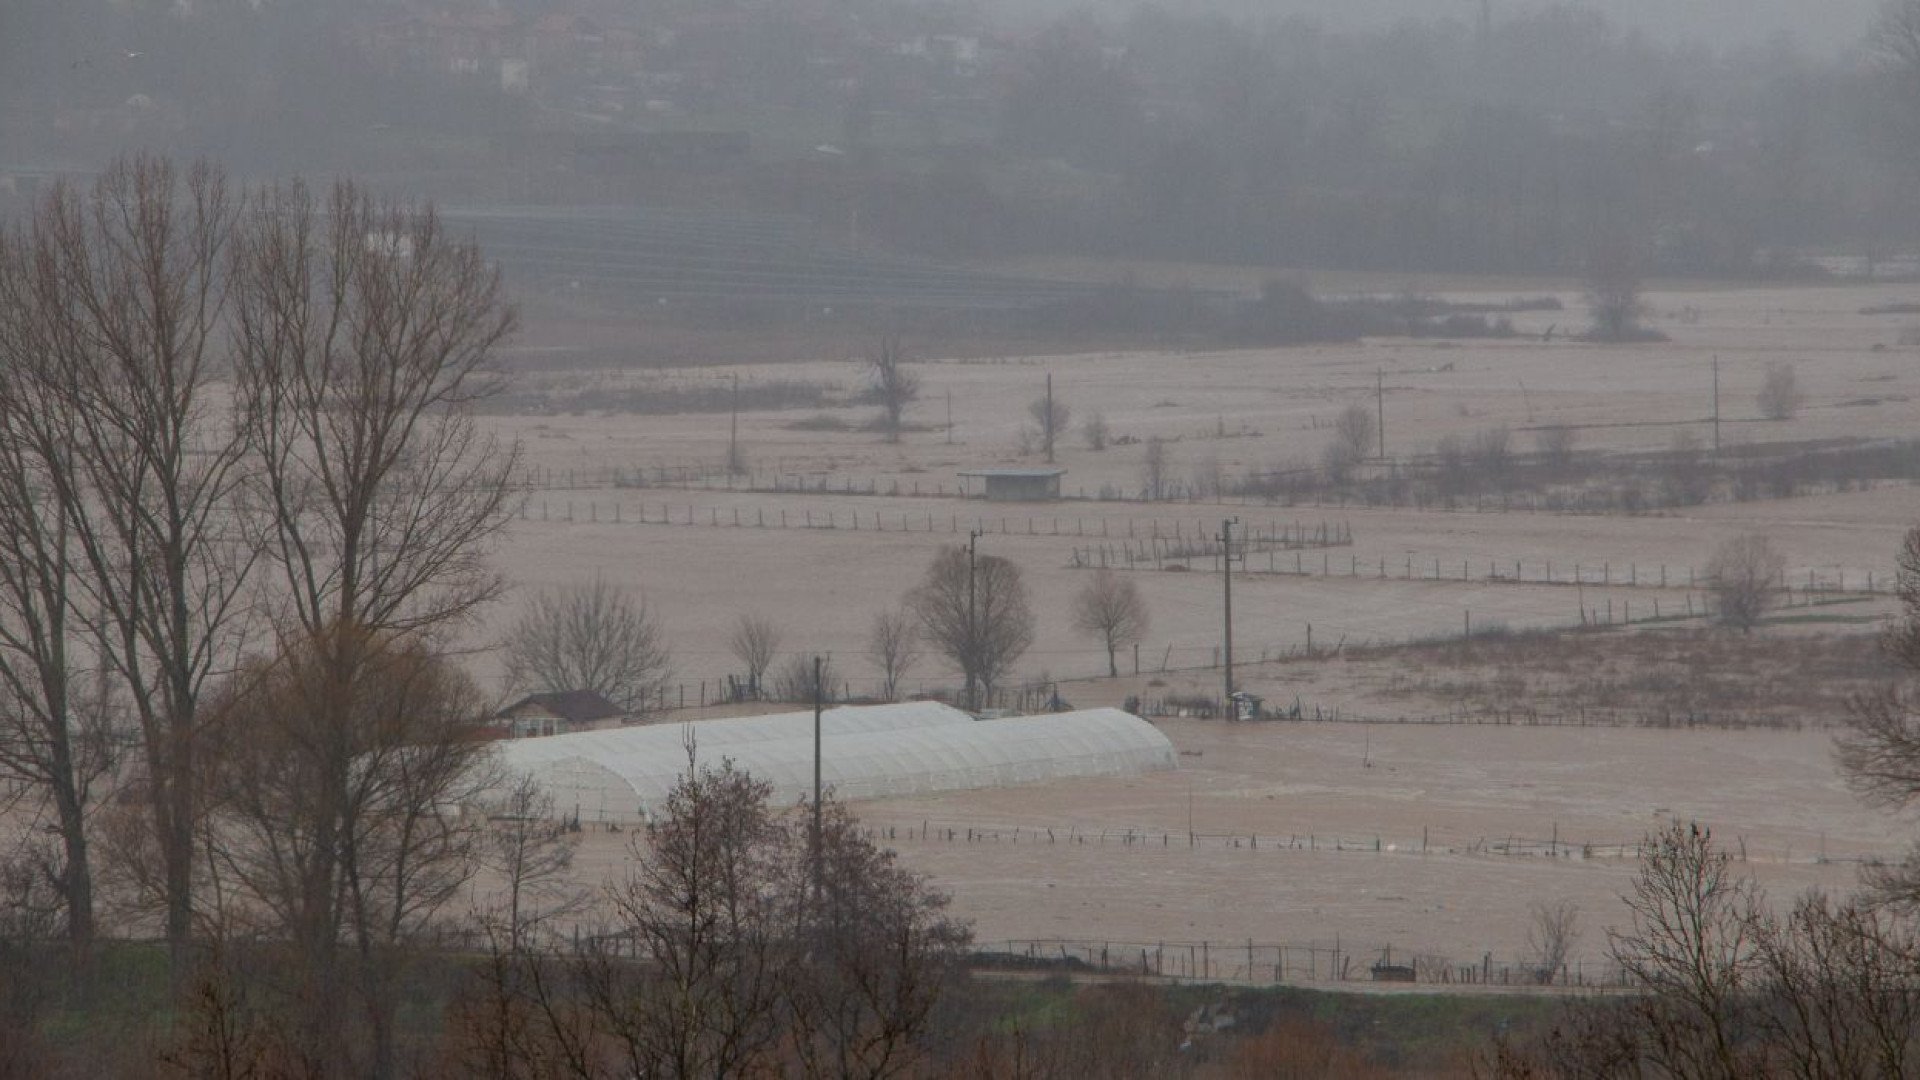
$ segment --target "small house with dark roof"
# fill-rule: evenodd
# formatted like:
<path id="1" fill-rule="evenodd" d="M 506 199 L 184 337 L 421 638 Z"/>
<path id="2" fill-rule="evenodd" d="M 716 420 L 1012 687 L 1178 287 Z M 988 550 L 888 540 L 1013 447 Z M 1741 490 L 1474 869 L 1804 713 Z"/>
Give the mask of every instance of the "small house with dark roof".
<path id="1" fill-rule="evenodd" d="M 1066 471 L 1065 467 L 1051 466 L 1033 467 L 994 467 L 965 470 L 958 473 L 963 480 L 963 493 L 969 496 L 982 495 L 989 501 L 1052 501 L 1060 498 L 1060 479 Z M 979 485 L 971 483 L 977 478 Z"/>
<path id="2" fill-rule="evenodd" d="M 586 689 L 561 692 L 532 694 L 501 710 L 494 719 L 510 738 L 553 735 L 621 726 L 626 720 L 626 713 L 598 692 Z"/>

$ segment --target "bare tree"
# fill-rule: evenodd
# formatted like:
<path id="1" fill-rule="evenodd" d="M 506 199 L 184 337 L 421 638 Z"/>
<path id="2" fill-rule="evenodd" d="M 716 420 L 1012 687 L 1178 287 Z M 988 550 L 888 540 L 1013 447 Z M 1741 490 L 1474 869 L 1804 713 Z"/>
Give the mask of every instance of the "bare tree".
<path id="1" fill-rule="evenodd" d="M 1489 480 L 1498 481 L 1506 476 L 1512 465 L 1511 434 L 1507 427 L 1502 424 L 1488 427 L 1475 432 L 1469 450 L 1471 456 L 1477 469 Z"/>
<path id="2" fill-rule="evenodd" d="M 1770 420 L 1779 421 L 1789 420 L 1796 416 L 1803 402 L 1803 396 L 1798 386 L 1795 368 L 1791 363 L 1782 362 L 1769 365 L 1763 384 L 1756 396 L 1756 403 L 1762 414 Z"/>
<path id="3" fill-rule="evenodd" d="M 591 689 L 636 715 L 644 713 L 671 678 L 671 657 L 659 623 L 642 594 L 595 578 L 591 583 L 537 593 L 508 633 L 505 661 L 508 682 L 517 689 L 536 693 Z"/>
<path id="4" fill-rule="evenodd" d="M 1554 904 L 1536 903 L 1531 907 L 1527 942 L 1535 963 L 1535 978 L 1541 984 L 1551 984 L 1566 964 L 1580 938 L 1578 906 L 1569 900 Z"/>
<path id="5" fill-rule="evenodd" d="M 895 853 L 876 847 L 843 805 L 826 802 L 816 850 L 809 852 L 805 888 L 792 893 L 801 948 L 811 961 L 782 983 L 788 1036 L 803 1077 L 820 1080 L 849 1077 L 882 1078 L 913 1075 L 925 1057 L 925 1035 L 933 1025 L 936 1008 L 958 972 L 971 931 L 946 915 L 947 897 L 929 887 L 925 879 L 899 866 Z"/>
<path id="6" fill-rule="evenodd" d="M 1751 1075 L 1750 1049 L 1741 1040 L 1742 1012 L 1759 971 L 1755 929 L 1760 920 L 1758 900 L 1751 881 L 1733 873 L 1729 856 L 1714 846 L 1710 830 L 1676 822 L 1643 843 L 1641 870 L 1625 900 L 1634 918 L 1630 929 L 1609 933 L 1610 953 L 1629 978 L 1649 993 L 1634 1011 L 1648 1058 L 1661 1075 L 1702 1077 Z"/>
<path id="7" fill-rule="evenodd" d="M 84 613 L 76 609 L 83 585 L 61 493 L 78 491 L 66 430 L 48 397 L 51 374 L 39 367 L 59 353 L 45 337 L 53 320 L 40 317 L 34 263 L 27 258 L 31 241 L 0 236 L 0 777 L 35 786 L 51 805 L 62 851 L 49 876 L 60 888 L 69 939 L 83 956 L 94 937 L 93 869 L 87 832 L 95 787 L 112 769 L 116 755 L 108 710 L 105 658 L 85 640 Z"/>
<path id="8" fill-rule="evenodd" d="M 293 620 L 311 634 L 344 623 L 383 633 L 433 630 L 463 618 L 499 594 L 503 583 L 486 563 L 490 543 L 504 526 L 517 494 L 518 445 L 501 444 L 475 425 L 475 405 L 500 391 L 491 353 L 516 325 L 496 272 L 476 246 L 447 235 L 432 207 L 385 204 L 351 184 L 337 184 L 323 204 L 297 183 L 262 192 L 239 254 L 242 286 L 236 296 L 238 379 L 263 532 L 268 535 Z"/>
<path id="9" fill-rule="evenodd" d="M 588 1007 L 602 1029 L 616 1040 L 626 1075 L 693 1078 L 750 1074 L 768 1064 L 780 1034 L 778 1005 L 784 981 L 793 975 L 780 948 L 784 878 L 790 873 L 789 842 L 768 806 L 769 787 L 723 761 L 719 769 L 693 769 L 689 753 L 689 775 L 670 792 L 657 818 L 630 846 L 638 869 L 609 893 L 618 924 L 630 934 L 643 965 L 637 968 L 611 961 L 591 966 L 584 981 Z"/>
<path id="10" fill-rule="evenodd" d="M 1346 483 L 1351 477 L 1354 469 L 1360 460 L 1344 440 L 1336 438 L 1324 446 L 1321 457 L 1321 465 L 1329 483 L 1337 485 Z"/>
<path id="11" fill-rule="evenodd" d="M 1857 699 L 1848 711 L 1845 730 L 1836 741 L 1837 760 L 1850 785 L 1871 803 L 1900 812 L 1920 804 L 1920 724 L 1909 685 L 1894 684 Z M 1907 681 L 1920 672 L 1920 526 L 1907 531 L 1897 561 L 1896 592 L 1902 607 L 1902 618 L 1884 633 L 1881 650 Z M 1875 894 L 1910 913 L 1920 912 L 1920 844 L 1916 844 L 1902 861 L 1875 868 L 1867 877 Z"/>
<path id="12" fill-rule="evenodd" d="M 1056 441 L 1064 433 L 1068 431 L 1071 419 L 1071 410 L 1066 404 L 1053 396 L 1050 376 L 1046 395 L 1035 399 L 1029 404 L 1028 412 L 1033 422 L 1033 430 L 1048 463 L 1054 462 Z"/>
<path id="13" fill-rule="evenodd" d="M 1667 500 L 1674 505 L 1696 505 L 1705 501 L 1712 494 L 1712 478 L 1706 465 L 1705 448 L 1700 438 L 1693 432 L 1685 429 L 1675 432 L 1670 442 L 1665 467 L 1664 487 Z"/>
<path id="14" fill-rule="evenodd" d="M 1749 633 L 1774 603 L 1776 587 L 1785 568 L 1785 558 L 1766 537 L 1758 534 L 1747 534 L 1726 540 L 1715 551 L 1705 567 L 1716 619 L 1721 625 Z"/>
<path id="15" fill-rule="evenodd" d="M 762 680 L 777 654 L 782 634 L 767 618 L 742 614 L 738 616 L 729 639 L 729 647 L 733 655 L 747 670 L 747 689 L 750 696 L 757 697 L 762 689 Z"/>
<path id="16" fill-rule="evenodd" d="M 209 677 L 234 661 L 243 637 L 246 581 L 258 549 L 231 514 L 243 477 L 245 431 L 226 414 L 222 340 L 229 313 L 231 245 L 239 216 L 221 173 L 204 163 L 182 172 L 165 160 L 138 156 L 111 164 L 85 195 L 62 183 L 40 204 L 21 243 L 35 270 L 27 300 L 44 352 L 34 366 L 32 402 L 61 433 L 63 464 L 36 475 L 65 532 L 56 562 L 72 559 L 89 633 L 138 726 L 150 821 L 142 841 L 157 853 L 156 888 L 176 973 L 182 973 L 194 912 L 197 763 L 205 735 L 198 704 Z"/>
<path id="17" fill-rule="evenodd" d="M 1141 470 L 1142 498 L 1148 501 L 1158 501 L 1169 496 L 1170 470 L 1169 456 L 1164 440 L 1154 435 L 1145 441 Z"/>
<path id="18" fill-rule="evenodd" d="M 438 817 L 476 759 L 457 750 L 390 752 L 404 782 L 381 790 L 398 803 L 362 797 L 380 755 L 355 741 L 367 702 L 396 671 L 430 671 L 428 643 L 499 594 L 503 583 L 486 558 L 513 505 L 518 451 L 479 430 L 474 405 L 499 389 L 490 366 L 493 349 L 515 325 L 495 271 L 475 246 L 446 234 L 432 208 L 385 204 L 350 184 L 337 184 L 323 202 L 296 183 L 261 191 L 236 254 L 235 345 L 241 428 L 248 441 L 249 506 L 277 573 L 282 666 L 292 663 L 308 692 L 285 699 L 280 721 L 314 736 L 289 750 L 307 771 L 308 857 L 298 863 L 300 896 L 289 930 L 321 986 L 337 972 L 342 926 L 351 927 L 371 1031 L 370 1073 L 391 1073 L 398 948 L 417 920 L 441 904 L 440 844 L 449 860 L 466 845 Z M 449 699 L 431 733 L 452 738 L 472 716 L 462 691 L 440 678 Z M 402 826 L 410 829 L 385 848 L 377 839 Z"/>
<path id="19" fill-rule="evenodd" d="M 773 675 L 771 687 L 772 698 L 782 702 L 810 703 L 815 699 L 816 687 L 815 655 L 794 652 Z M 821 656 L 818 671 L 818 691 L 823 702 L 831 703 L 836 700 L 836 687 L 840 680 L 829 656 Z"/>
<path id="20" fill-rule="evenodd" d="M 1140 642 L 1144 637 L 1150 624 L 1149 612 L 1136 584 L 1108 569 L 1096 570 L 1091 581 L 1076 595 L 1073 610 L 1073 624 L 1076 629 L 1100 640 L 1108 656 L 1110 677 L 1118 677 L 1117 654 L 1119 649 Z"/>
<path id="21" fill-rule="evenodd" d="M 295 960 L 286 971 L 296 1008 L 293 1036 L 311 1060 L 333 1062 L 340 1074 L 392 1075 L 401 982 L 414 942 L 458 896 L 477 868 L 475 830 L 458 808 L 481 799 L 494 785 L 483 738 L 488 711 L 475 685 L 415 635 L 375 634 L 352 626 L 329 632 L 350 642 L 293 634 L 279 655 L 242 666 L 208 707 L 223 749 L 211 769 L 209 855 L 241 902 L 226 909 L 227 932 L 238 934 L 252 928 L 289 943 Z M 344 685 L 337 674 L 341 656 L 354 657 L 354 679 Z"/>
<path id="22" fill-rule="evenodd" d="M 1535 448 L 1542 461 L 1553 469 L 1562 471 L 1568 468 L 1572 463 L 1578 439 L 1577 429 L 1563 424 L 1554 424 L 1537 430 L 1535 437 Z"/>
<path id="23" fill-rule="evenodd" d="M 496 876 L 492 908 L 482 913 L 485 922 L 500 927 L 509 949 L 517 952 L 529 946 L 547 923 L 583 908 L 589 895 L 570 873 L 580 837 L 556 817 L 554 801 L 530 776 L 512 778 L 501 794 L 480 804 L 488 819 L 479 841 L 479 861 Z"/>
<path id="24" fill-rule="evenodd" d="M 867 658 L 882 673 L 882 696 L 889 701 L 898 701 L 906 674 L 918 663 L 921 654 L 918 628 L 912 615 L 903 609 L 876 613 L 868 633 Z"/>
<path id="25" fill-rule="evenodd" d="M 1033 641 L 1035 622 L 1019 568 L 1007 559 L 990 556 L 978 557 L 970 567 L 968 549 L 958 545 L 943 548 L 927 569 L 920 584 L 907 595 L 907 606 L 919 620 L 927 640 L 962 674 L 970 688 L 977 687 L 990 702 L 994 689 Z"/>
<path id="26" fill-rule="evenodd" d="M 1192 472 L 1191 488 L 1197 497 L 1218 498 L 1226 484 L 1225 473 L 1217 450 L 1209 448 L 1194 466 Z"/>
<path id="27" fill-rule="evenodd" d="M 1783 919 L 1769 912 L 1751 878 L 1737 873 L 1705 829 L 1676 823 L 1644 844 L 1641 869 L 1627 901 L 1634 915 L 1630 930 L 1610 934 L 1610 951 L 1638 992 L 1617 998 L 1569 999 L 1560 1018 L 1533 1051 L 1502 1040 L 1491 1063 L 1491 1076 L 1515 1079 L 1546 1076 L 1712 1078 L 1758 1076 L 1894 1078 L 1911 1075 L 1920 1061 L 1920 992 L 1912 984 L 1920 953 L 1910 920 L 1861 904 L 1837 904 L 1816 893 L 1800 899 Z"/>
<path id="28" fill-rule="evenodd" d="M 1095 412 L 1082 424 L 1082 432 L 1088 449 L 1098 452 L 1106 450 L 1110 436 L 1110 429 L 1103 412 Z"/>
<path id="29" fill-rule="evenodd" d="M 1641 298 L 1641 279 L 1632 243 L 1621 235 L 1610 235 L 1597 240 L 1587 253 L 1586 290 L 1593 325 L 1587 335 L 1590 340 L 1613 343 L 1637 340 L 1647 336 L 1640 323 L 1644 308 Z"/>
<path id="30" fill-rule="evenodd" d="M 1377 429 L 1374 411 L 1363 404 L 1354 403 L 1347 406 L 1336 419 L 1334 426 L 1336 440 L 1341 444 L 1350 460 L 1356 462 L 1364 460 L 1374 452 Z"/>
<path id="31" fill-rule="evenodd" d="M 621 1076 L 697 1077 L 778 1075 L 878 1078 L 913 1076 L 924 1063 L 939 1004 L 952 987 L 970 932 L 946 914 L 947 899 L 868 840 L 852 815 L 830 800 L 822 806 L 817 834 L 797 815 L 781 815 L 768 805 L 769 788 L 724 760 L 719 767 L 694 766 L 689 746 L 689 767 L 645 832 L 629 844 L 634 870 L 606 893 L 615 916 L 607 934 L 578 954 L 561 955 L 535 948 L 513 955 L 497 938 L 480 995 L 464 1025 L 470 1058 L 490 1075 L 610 1078 Z"/>
<path id="32" fill-rule="evenodd" d="M 1795 1077 L 1905 1077 L 1920 1069 L 1920 990 L 1913 985 L 1913 973 L 1920 968 L 1920 948 L 1911 921 L 1864 903 L 1837 903 L 1816 894 L 1801 898 L 1783 920 L 1765 919 L 1755 934 L 1758 955 L 1774 1007 L 1758 1010 L 1756 1027 L 1782 1067 L 1778 1072 Z"/>
<path id="33" fill-rule="evenodd" d="M 888 442 L 899 442 L 905 410 L 918 398 L 920 384 L 919 377 L 905 366 L 907 361 L 897 337 L 888 336 L 882 340 L 879 351 L 867 362 L 868 378 L 874 394 L 882 408 L 881 421 Z"/>

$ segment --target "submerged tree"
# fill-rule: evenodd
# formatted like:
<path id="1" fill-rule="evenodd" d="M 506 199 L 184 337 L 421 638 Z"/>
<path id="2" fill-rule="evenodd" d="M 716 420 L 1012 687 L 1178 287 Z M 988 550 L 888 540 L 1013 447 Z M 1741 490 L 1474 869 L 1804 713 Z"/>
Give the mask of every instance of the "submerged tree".
<path id="1" fill-rule="evenodd" d="M 1148 610 L 1136 584 L 1109 569 L 1103 568 L 1095 571 L 1093 578 L 1075 597 L 1072 622 L 1077 630 L 1099 639 L 1107 654 L 1110 677 L 1118 677 L 1117 654 L 1121 648 L 1136 644 L 1144 638 L 1150 623 Z"/>
<path id="2" fill-rule="evenodd" d="M 920 636 L 913 616 L 906 610 L 877 612 L 870 626 L 867 642 L 867 657 L 882 675 L 882 696 L 888 701 L 898 701 L 905 676 L 920 660 Z"/>
<path id="3" fill-rule="evenodd" d="M 941 652 L 966 680 L 970 707 L 977 707 L 976 690 L 990 703 L 993 691 L 1032 642 L 1035 622 L 1019 567 L 1005 558 L 990 556 L 971 558 L 965 546 L 944 547 L 927 569 L 920 584 L 907 595 L 907 606 L 919 620 L 927 642 Z"/>
<path id="4" fill-rule="evenodd" d="M 1641 277 L 1633 244 L 1623 236 L 1611 235 L 1596 240 L 1587 251 L 1586 274 L 1586 294 L 1592 320 L 1588 339 L 1601 342 L 1616 343 L 1638 340 L 1646 334 L 1639 323 L 1645 308 L 1641 299 Z"/>
<path id="5" fill-rule="evenodd" d="M 1706 570 L 1716 618 L 1723 626 L 1749 633 L 1773 604 L 1776 589 L 1785 567 L 1785 558 L 1765 536 L 1748 534 L 1727 540 L 1717 548 L 1707 564 Z"/>
<path id="6" fill-rule="evenodd" d="M 878 352 L 867 362 L 868 379 L 874 394 L 882 407 L 881 420 L 888 442 L 899 442 L 905 411 L 919 395 L 920 378 L 906 366 L 907 362 L 898 337 L 884 337 Z"/>
<path id="7" fill-rule="evenodd" d="M 1048 463 L 1055 462 L 1055 449 L 1058 439 L 1068 431 L 1071 420 L 1071 408 L 1053 396 L 1051 376 L 1049 376 L 1045 395 L 1035 399 L 1029 404 L 1028 411 L 1033 423 L 1033 433 Z"/>
<path id="8" fill-rule="evenodd" d="M 1764 417 L 1775 421 L 1789 420 L 1797 415 L 1804 399 L 1797 380 L 1796 370 L 1791 363 L 1775 363 L 1768 366 L 1762 387 L 1756 394 L 1756 404 Z"/>
<path id="9" fill-rule="evenodd" d="M 741 614 L 736 620 L 729 638 L 729 647 L 733 655 L 746 669 L 748 695 L 756 697 L 763 691 L 762 681 L 777 654 L 781 638 L 780 631 L 771 621 L 763 617 Z"/>

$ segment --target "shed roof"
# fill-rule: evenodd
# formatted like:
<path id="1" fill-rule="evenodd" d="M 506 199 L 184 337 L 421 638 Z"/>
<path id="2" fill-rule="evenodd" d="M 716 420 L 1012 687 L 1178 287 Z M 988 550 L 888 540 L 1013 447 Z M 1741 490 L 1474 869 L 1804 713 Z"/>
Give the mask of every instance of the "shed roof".
<path id="1" fill-rule="evenodd" d="M 970 477 L 1039 479 L 1057 477 L 1065 474 L 1067 468 L 1058 466 L 1038 466 L 1034 467 L 990 467 L 962 470 L 957 475 Z"/>
<path id="2" fill-rule="evenodd" d="M 500 715 L 507 715 L 527 706 L 541 708 L 558 718 L 571 723 L 585 723 L 621 716 L 623 711 L 598 692 L 590 690 L 573 690 L 569 691 L 532 694 L 503 709 Z"/>

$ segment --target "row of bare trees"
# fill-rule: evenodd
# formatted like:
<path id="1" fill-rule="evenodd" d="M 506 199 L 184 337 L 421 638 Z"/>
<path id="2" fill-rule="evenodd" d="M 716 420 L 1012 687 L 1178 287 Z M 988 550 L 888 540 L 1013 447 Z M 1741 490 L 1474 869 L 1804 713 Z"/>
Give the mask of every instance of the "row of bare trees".
<path id="1" fill-rule="evenodd" d="M 495 925 L 483 979 L 455 1023 L 463 1066 L 485 1075 L 570 1077 L 787 1075 L 805 1077 L 884 1077 L 910 1075 L 923 1061 L 937 1006 L 958 974 L 970 931 L 945 913 L 947 899 L 867 839 L 844 808 L 829 800 L 811 818 L 770 805 L 768 785 L 731 767 L 696 767 L 690 766 L 646 831 L 628 845 L 636 869 L 606 892 L 612 914 L 601 932 L 575 949 L 541 927 Z"/>
<path id="2" fill-rule="evenodd" d="M 367 1074 L 391 1071 L 392 945 L 432 917 L 467 874 L 467 836 L 448 811 L 475 783 L 473 730 L 485 715 L 473 686 L 441 656 L 446 633 L 501 590 L 484 556 L 511 509 L 516 450 L 478 431 L 471 407 L 497 387 L 486 361 L 515 323 L 495 273 L 473 246 L 445 233 L 431 209 L 391 205 L 348 183 L 318 195 L 297 182 L 239 193 L 214 166 L 140 157 L 113 163 L 88 190 L 58 184 L 26 220 L 0 238 L 0 683 L 0 769 L 44 795 L 62 845 L 48 872 L 60 884 L 67 935 L 83 958 L 97 933 L 97 875 L 109 870 L 127 903 L 154 913 L 182 977 L 196 944 L 243 932 L 271 938 L 288 949 L 291 991 L 309 1002 L 303 1046 L 336 1047 L 346 1015 L 365 1018 Z M 109 814 L 100 795 L 109 785 L 122 794 Z"/>
<path id="3" fill-rule="evenodd" d="M 969 560 L 967 549 L 955 546 L 939 553 L 901 607 L 874 614 L 864 642 L 864 657 L 880 677 L 879 697 L 894 702 L 902 696 L 907 678 L 931 647 L 988 700 L 1032 641 L 1034 618 L 1020 569 L 1009 560 L 988 556 Z M 509 685 L 533 692 L 594 691 L 637 716 L 649 712 L 672 676 L 667 632 L 641 593 L 596 579 L 587 584 L 535 594 L 507 635 L 505 649 Z M 785 634 L 764 615 L 737 615 L 728 634 L 728 649 L 746 674 L 738 689 L 747 697 L 789 701 L 810 700 L 815 687 L 811 653 L 793 653 L 776 669 Z M 1146 603 L 1135 582 L 1102 569 L 1073 598 L 1073 628 L 1098 642 L 1107 654 L 1109 676 L 1119 676 L 1118 652 L 1143 640 L 1151 623 Z M 820 680 L 830 700 L 838 678 Z"/>

